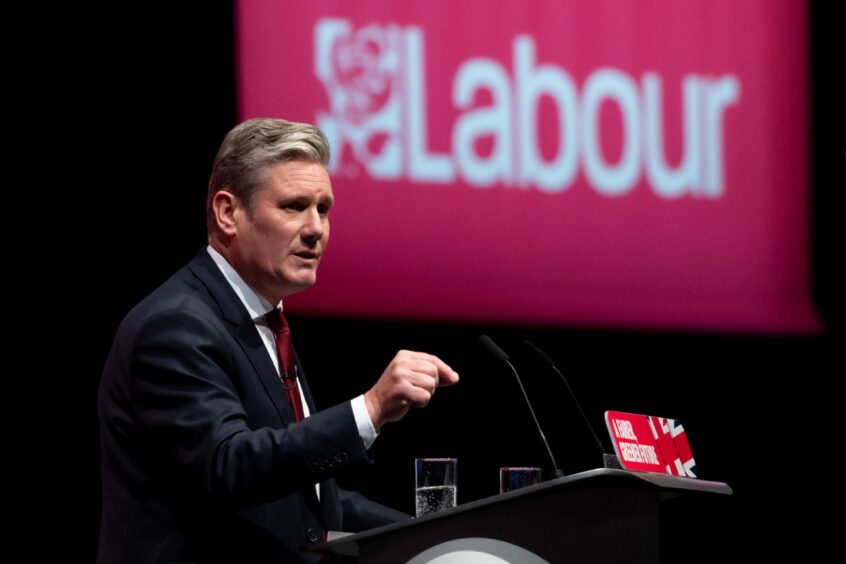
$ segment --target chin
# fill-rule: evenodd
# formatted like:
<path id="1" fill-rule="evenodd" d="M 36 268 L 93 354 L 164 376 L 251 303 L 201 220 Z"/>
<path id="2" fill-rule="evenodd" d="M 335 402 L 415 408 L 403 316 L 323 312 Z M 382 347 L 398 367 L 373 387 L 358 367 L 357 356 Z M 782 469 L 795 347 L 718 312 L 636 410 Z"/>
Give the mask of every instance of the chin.
<path id="1" fill-rule="evenodd" d="M 315 284 L 316 280 L 316 276 L 304 277 L 300 276 L 295 278 L 290 279 L 289 285 L 294 288 L 295 288 L 297 292 L 305 290 L 309 288 Z"/>

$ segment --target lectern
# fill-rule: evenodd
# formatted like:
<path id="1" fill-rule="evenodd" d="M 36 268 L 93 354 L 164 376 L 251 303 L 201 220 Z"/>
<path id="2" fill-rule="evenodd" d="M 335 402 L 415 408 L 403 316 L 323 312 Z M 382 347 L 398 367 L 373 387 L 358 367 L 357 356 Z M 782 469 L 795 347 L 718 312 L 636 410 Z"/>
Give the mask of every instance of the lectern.
<path id="1" fill-rule="evenodd" d="M 686 493 L 713 494 L 732 494 L 728 484 L 697 479 L 613 469 L 595 469 L 461 505 L 455 508 L 333 540 L 320 546 L 320 550 L 355 558 L 362 564 L 410 562 L 423 563 L 448 554 L 490 554 L 511 562 L 542 562 L 593 563 L 599 562 L 654 563 L 659 561 L 660 530 L 659 507 L 663 500 Z"/>

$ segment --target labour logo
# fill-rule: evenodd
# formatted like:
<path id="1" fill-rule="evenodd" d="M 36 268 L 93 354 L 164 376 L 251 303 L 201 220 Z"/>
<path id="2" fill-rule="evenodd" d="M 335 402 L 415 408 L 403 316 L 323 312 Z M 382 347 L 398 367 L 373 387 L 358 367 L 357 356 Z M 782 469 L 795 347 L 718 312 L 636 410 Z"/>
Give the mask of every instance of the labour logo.
<path id="1" fill-rule="evenodd" d="M 371 176 L 379 178 L 399 177 L 400 170 L 400 148 L 399 143 L 400 109 L 398 75 L 401 56 L 401 32 L 397 26 L 370 25 L 354 31 L 347 20 L 323 19 L 315 27 L 316 73 L 327 91 L 331 109 L 329 113 L 318 112 L 317 123 L 327 136 L 334 151 L 331 170 L 343 174 L 354 174 L 350 161 L 343 162 L 344 151 L 351 149 L 355 161 L 363 165 Z"/>

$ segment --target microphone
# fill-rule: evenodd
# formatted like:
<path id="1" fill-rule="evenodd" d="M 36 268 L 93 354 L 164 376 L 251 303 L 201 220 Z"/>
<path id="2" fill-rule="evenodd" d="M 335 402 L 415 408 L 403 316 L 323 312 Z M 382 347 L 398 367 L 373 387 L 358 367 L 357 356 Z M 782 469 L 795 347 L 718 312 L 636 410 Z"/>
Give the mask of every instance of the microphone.
<path id="1" fill-rule="evenodd" d="M 553 473 L 553 478 L 559 478 L 565 475 L 558 467 L 555 460 L 546 438 L 542 430 L 520 378 L 516 369 L 509 359 L 509 356 L 486 335 L 482 335 L 479 339 L 480 344 L 493 356 L 498 360 L 508 365 L 514 374 L 532 417 L 552 463 Z"/>
<path id="2" fill-rule="evenodd" d="M 603 465 L 607 467 L 620 467 L 614 466 L 615 462 L 612 459 L 612 455 L 607 454 L 593 427 L 586 416 L 581 406 L 564 375 L 556 366 L 552 359 L 547 355 L 538 347 L 528 340 L 522 342 L 522 346 L 550 367 L 554 372 L 558 374 L 564 383 L 584 422 L 591 433 L 603 457 Z"/>

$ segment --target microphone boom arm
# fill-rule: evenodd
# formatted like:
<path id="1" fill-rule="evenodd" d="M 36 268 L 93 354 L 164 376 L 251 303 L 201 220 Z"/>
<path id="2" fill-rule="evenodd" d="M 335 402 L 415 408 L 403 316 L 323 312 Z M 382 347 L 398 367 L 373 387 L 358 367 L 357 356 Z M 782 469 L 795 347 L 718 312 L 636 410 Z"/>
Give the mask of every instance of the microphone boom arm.
<path id="1" fill-rule="evenodd" d="M 544 433 L 543 432 L 521 380 L 517 371 L 513 364 L 509 361 L 509 356 L 486 335 L 482 335 L 479 339 L 480 344 L 494 356 L 499 360 L 507 364 L 515 376 L 523 396 L 542 440 L 552 463 L 553 471 L 553 478 L 564 477 L 563 471 L 559 469 Z"/>

